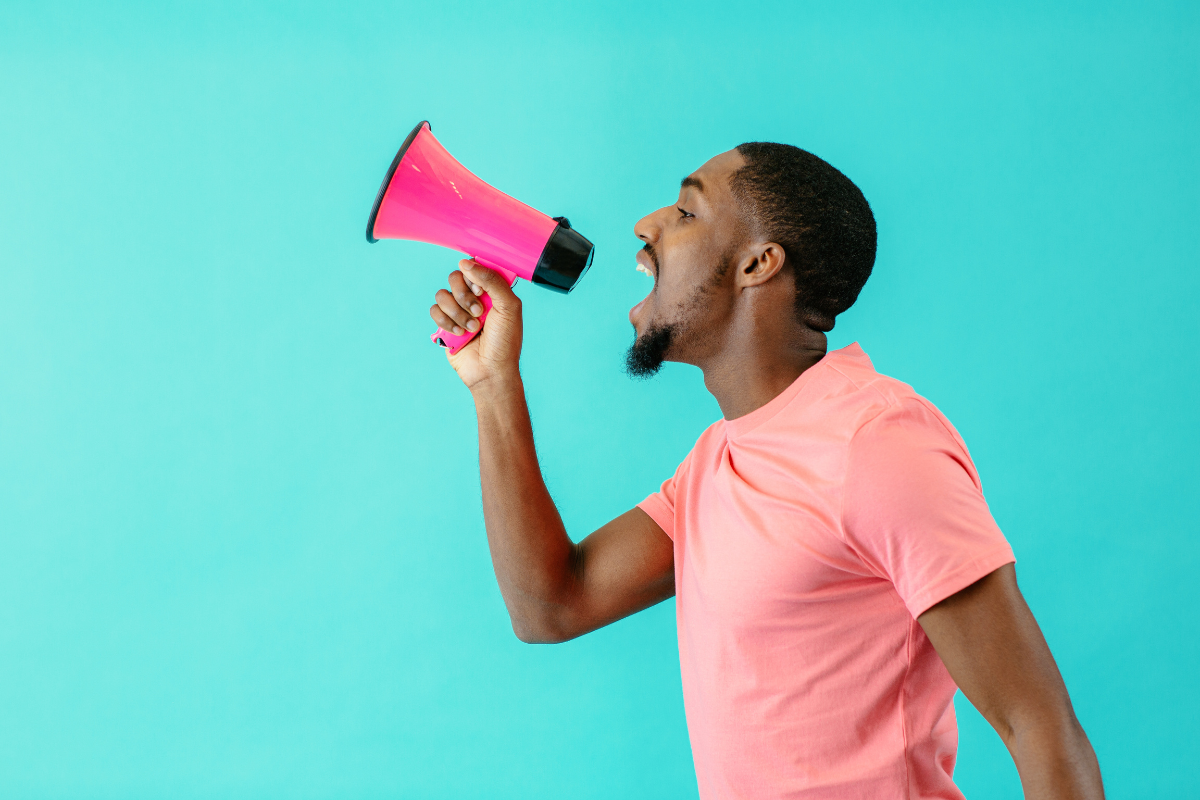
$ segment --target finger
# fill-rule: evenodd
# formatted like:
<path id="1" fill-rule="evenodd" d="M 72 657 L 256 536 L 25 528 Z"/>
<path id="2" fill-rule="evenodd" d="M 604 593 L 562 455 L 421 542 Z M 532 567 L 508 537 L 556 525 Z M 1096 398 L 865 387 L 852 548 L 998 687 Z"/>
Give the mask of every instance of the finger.
<path id="1" fill-rule="evenodd" d="M 468 287 L 474 295 L 478 296 L 482 294 L 484 290 L 483 287 L 478 284 L 471 281 L 468 275 L 464 277 Z M 460 270 L 465 269 L 476 263 L 473 259 L 463 259 L 459 261 Z"/>
<path id="2" fill-rule="evenodd" d="M 508 280 L 500 273 L 483 266 L 472 260 L 462 262 L 464 273 L 469 280 L 478 285 L 491 297 L 494 309 L 503 315 L 513 311 L 520 307 L 520 301 L 514 293 Z"/>
<path id="3" fill-rule="evenodd" d="M 435 300 L 445 315 L 457 325 L 468 331 L 475 331 L 479 329 L 481 323 L 460 305 L 451 292 L 444 289 L 435 294 Z"/>
<path id="4" fill-rule="evenodd" d="M 441 308 L 436 304 L 430 307 L 430 317 L 439 328 L 443 330 L 456 335 L 460 335 L 465 332 L 463 328 L 457 324 L 441 310 Z"/>
<path id="5" fill-rule="evenodd" d="M 483 314 L 484 307 L 477 297 L 467 285 L 467 281 L 462 272 L 456 270 L 450 274 L 449 279 L 450 290 L 458 304 L 473 316 L 478 317 Z"/>
<path id="6" fill-rule="evenodd" d="M 437 292 L 435 296 L 436 303 L 443 313 L 457 325 L 469 331 L 475 331 L 479 329 L 480 323 L 469 312 L 462 308 L 454 297 L 448 290 L 442 289 Z"/>

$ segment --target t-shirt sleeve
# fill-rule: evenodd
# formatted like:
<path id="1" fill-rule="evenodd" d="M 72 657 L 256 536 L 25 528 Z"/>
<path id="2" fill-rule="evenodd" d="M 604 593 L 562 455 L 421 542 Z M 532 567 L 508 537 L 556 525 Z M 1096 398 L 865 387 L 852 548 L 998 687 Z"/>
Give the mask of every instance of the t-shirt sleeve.
<path id="1" fill-rule="evenodd" d="M 864 425 L 856 434 L 850 446 L 842 514 L 844 531 L 848 542 L 874 573 L 891 581 L 914 618 L 1003 565 L 1015 561 L 1012 550 L 992 516 L 984 498 L 977 473 L 963 442 L 941 415 L 917 400 L 904 401 Z"/>
<path id="2" fill-rule="evenodd" d="M 659 491 L 650 495 L 637 506 L 650 516 L 671 539 L 675 540 L 675 513 L 677 486 L 682 482 L 691 458 L 691 452 L 677 468 L 674 474 L 662 484 Z"/>

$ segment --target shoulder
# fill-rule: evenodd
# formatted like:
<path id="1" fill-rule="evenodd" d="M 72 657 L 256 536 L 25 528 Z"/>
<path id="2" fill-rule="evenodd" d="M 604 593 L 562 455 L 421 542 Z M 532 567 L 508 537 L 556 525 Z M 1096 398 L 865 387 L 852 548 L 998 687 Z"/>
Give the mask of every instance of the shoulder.
<path id="1" fill-rule="evenodd" d="M 979 475 L 964 441 L 946 417 L 930 401 L 914 393 L 899 395 L 857 429 L 848 444 L 845 481 L 847 494 L 886 495 L 891 490 L 895 495 L 937 494 L 945 489 L 948 482 L 972 487 L 974 491 L 982 491 Z"/>
<path id="2" fill-rule="evenodd" d="M 849 444 L 857 447 L 895 438 L 900 434 L 909 438 L 916 436 L 953 442 L 965 449 L 960 436 L 948 419 L 931 401 L 919 394 L 909 384 L 876 371 L 869 359 L 856 345 L 834 352 L 826 371 L 826 401 L 833 405 L 843 405 L 852 419 L 848 421 Z"/>
<path id="3" fill-rule="evenodd" d="M 908 388 L 908 392 L 895 392 L 867 419 L 858 426 L 848 444 L 852 454 L 877 453 L 899 456 L 932 450 L 945 451 L 969 463 L 970 459 L 965 442 L 945 415 L 931 402 Z"/>
<path id="4" fill-rule="evenodd" d="M 883 429 L 900 425 L 945 432 L 952 429 L 936 407 L 906 383 L 878 372 L 862 352 L 856 348 L 857 353 L 845 354 L 844 350 L 832 352 L 818 367 L 802 399 L 787 415 L 789 424 L 802 429 L 819 431 L 830 444 L 846 447 L 856 442 L 879 434 Z"/>

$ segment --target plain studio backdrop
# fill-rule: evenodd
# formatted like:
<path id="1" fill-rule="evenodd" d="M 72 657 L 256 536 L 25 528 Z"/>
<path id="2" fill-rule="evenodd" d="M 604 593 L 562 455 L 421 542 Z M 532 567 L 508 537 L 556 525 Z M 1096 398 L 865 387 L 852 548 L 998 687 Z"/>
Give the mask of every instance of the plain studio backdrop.
<path id="1" fill-rule="evenodd" d="M 672 602 L 563 646 L 523 646 L 513 635 L 493 576 L 481 522 L 473 405 L 429 336 L 428 306 L 459 256 L 426 244 L 364 241 L 365 220 L 380 180 L 403 137 L 421 118 L 470 170 L 550 215 L 565 215 L 597 245 L 593 269 L 568 298 L 522 284 L 527 320 L 524 370 L 546 479 L 577 539 L 656 489 L 719 413 L 694 368 L 671 365 L 653 382 L 631 382 L 620 371 L 630 308 L 651 286 L 635 269 L 634 221 L 676 198 L 678 180 L 713 155 L 746 140 L 780 140 L 815 151 L 860 184 L 879 219 L 879 260 L 859 303 L 838 321 L 830 346 L 860 342 L 880 371 L 910 383 L 947 413 L 972 449 L 991 509 L 1017 551 L 1019 580 L 1059 662 L 1114 797 L 1183 797 L 1195 790 L 1198 638 L 1198 290 L 1200 21 L 1195 4 L 815 4 L 329 3 L 65 4 L 5 2 L 0 10 L 0 796 L 7 798 L 689 798 L 696 792 L 681 695 Z M 1018 797 L 1019 779 L 999 738 L 960 695 L 959 783 L 971 799 Z"/>

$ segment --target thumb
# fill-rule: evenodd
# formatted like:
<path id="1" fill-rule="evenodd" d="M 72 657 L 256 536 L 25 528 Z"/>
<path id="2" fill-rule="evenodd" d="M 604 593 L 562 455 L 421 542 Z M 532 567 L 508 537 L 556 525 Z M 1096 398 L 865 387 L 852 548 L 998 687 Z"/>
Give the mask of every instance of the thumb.
<path id="1" fill-rule="evenodd" d="M 486 267 L 472 259 L 461 262 L 463 271 L 471 283 L 480 288 L 491 297 L 493 310 L 504 316 L 516 310 L 520 305 L 520 301 L 512 289 L 512 278 L 499 271 Z"/>

